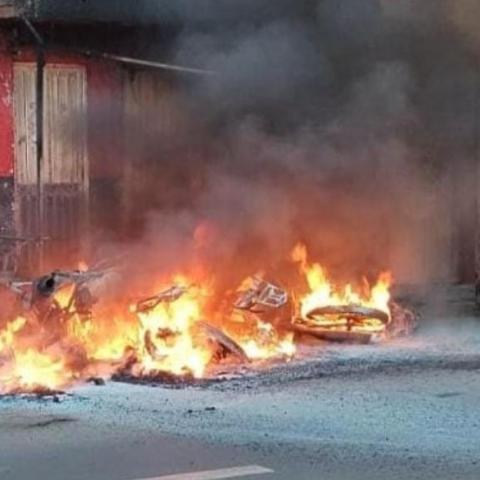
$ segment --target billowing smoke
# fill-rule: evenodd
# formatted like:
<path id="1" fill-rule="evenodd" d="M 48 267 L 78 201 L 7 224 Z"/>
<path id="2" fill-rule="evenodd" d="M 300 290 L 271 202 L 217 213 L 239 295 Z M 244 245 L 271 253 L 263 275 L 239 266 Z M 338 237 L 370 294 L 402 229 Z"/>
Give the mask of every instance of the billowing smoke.
<path id="1" fill-rule="evenodd" d="M 199 261 L 233 284 L 258 269 L 276 270 L 287 258 L 296 241 L 305 241 L 314 256 L 339 276 L 370 275 L 389 267 L 400 282 L 451 278 L 457 274 L 459 261 L 450 260 L 456 243 L 473 246 L 474 180 L 471 174 L 475 147 L 475 121 L 477 78 L 474 60 L 480 51 L 479 10 L 476 0 L 341 0 L 320 0 L 307 2 L 261 2 L 260 11 L 250 2 L 231 2 L 226 10 L 215 2 L 206 2 L 199 22 L 186 2 L 179 2 L 175 15 L 184 17 L 183 28 L 172 49 L 170 58 L 176 63 L 213 71 L 211 75 L 176 79 L 166 87 L 162 105 L 145 106 L 148 130 L 131 118 L 129 156 L 135 157 L 135 168 L 125 185 L 132 220 L 126 224 L 145 263 L 154 268 L 169 268 L 180 262 Z"/>

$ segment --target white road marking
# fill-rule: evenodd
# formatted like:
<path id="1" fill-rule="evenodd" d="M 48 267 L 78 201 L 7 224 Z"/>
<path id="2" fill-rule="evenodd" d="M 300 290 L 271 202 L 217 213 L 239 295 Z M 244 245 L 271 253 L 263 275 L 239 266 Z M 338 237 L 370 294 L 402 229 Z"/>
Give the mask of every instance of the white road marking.
<path id="1" fill-rule="evenodd" d="M 218 480 L 230 478 L 241 477 L 249 475 L 260 475 L 274 472 L 273 470 L 263 467 L 255 465 L 248 466 L 244 466 L 221 469 L 177 474 L 151 478 L 137 479 L 135 480 Z"/>

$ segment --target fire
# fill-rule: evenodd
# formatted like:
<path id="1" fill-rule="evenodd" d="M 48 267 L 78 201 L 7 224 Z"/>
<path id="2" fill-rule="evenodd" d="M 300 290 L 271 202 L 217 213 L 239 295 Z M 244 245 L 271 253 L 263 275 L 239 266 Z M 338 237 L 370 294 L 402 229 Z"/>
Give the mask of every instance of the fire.
<path id="1" fill-rule="evenodd" d="M 58 389 L 68 384 L 71 378 L 71 374 L 60 356 L 50 352 L 41 352 L 33 346 L 29 346 L 20 335 L 27 324 L 27 319 L 23 317 L 18 317 L 7 325 L 0 333 L 0 393 L 23 392 L 29 392 Z"/>
<path id="2" fill-rule="evenodd" d="M 228 333 L 240 346 L 249 360 L 289 359 L 295 355 L 296 350 L 292 332 L 285 332 L 278 324 L 281 318 L 287 319 L 287 327 L 289 323 L 288 295 L 285 290 L 265 280 L 263 272 L 258 272 L 253 276 L 249 276 L 241 282 L 235 293 L 236 299 L 233 304 L 235 310 L 225 317 L 222 323 L 223 327 Z"/>
<path id="3" fill-rule="evenodd" d="M 83 347 L 88 358 L 94 362 L 110 362 L 114 364 L 122 360 L 128 347 L 134 346 L 138 337 L 138 324 L 112 308 L 109 312 L 96 312 L 95 318 L 87 319 L 81 318 L 77 315 L 73 316 L 68 325 L 69 329 L 69 336 Z"/>
<path id="4" fill-rule="evenodd" d="M 12 345 L 16 334 L 23 329 L 27 321 L 24 317 L 18 317 L 10 323 L 8 323 L 4 330 L 0 331 L 0 352 L 1 352 Z"/>
<path id="5" fill-rule="evenodd" d="M 83 260 L 81 260 L 78 264 L 78 271 L 83 272 L 85 272 L 89 270 L 89 267 L 87 263 Z"/>
<path id="6" fill-rule="evenodd" d="M 8 365 L 8 370 L 3 374 L 0 368 L 0 392 L 5 393 L 18 391 L 23 392 L 31 392 L 47 390 L 56 390 L 68 384 L 70 380 L 64 361 L 60 358 L 55 358 L 47 354 L 40 353 L 32 348 L 30 348 L 22 352 L 16 352 L 12 363 Z"/>
<path id="7" fill-rule="evenodd" d="M 202 293 L 199 288 L 185 288 L 185 293 L 172 302 L 161 302 L 149 311 L 136 311 L 140 324 L 138 342 L 140 346 L 138 353 L 138 362 L 133 371 L 139 375 L 151 374 L 158 372 L 168 372 L 178 375 L 193 375 L 196 379 L 204 376 L 205 370 L 212 356 L 211 350 L 201 342 L 196 340 L 194 329 L 196 324 L 202 317 L 201 299 Z M 177 278 L 176 283 L 184 282 L 183 278 Z"/>
<path id="8" fill-rule="evenodd" d="M 289 334 L 282 340 L 277 343 L 269 345 L 263 345 L 253 339 L 247 341 L 241 344 L 250 360 L 264 360 L 273 358 L 284 357 L 288 359 L 293 357 L 296 352 L 296 347 L 293 341 L 293 334 Z"/>
<path id="9" fill-rule="evenodd" d="M 70 306 L 72 295 L 75 289 L 75 285 L 73 284 L 66 285 L 55 293 L 54 298 L 60 308 L 64 309 L 68 309 Z"/>
<path id="10" fill-rule="evenodd" d="M 223 298 L 213 278 L 193 268 L 189 275 L 168 275 L 146 280 L 132 292 L 120 289 L 102 297 L 101 292 L 109 291 L 109 283 L 103 283 L 102 272 L 90 271 L 85 263 L 72 272 L 55 272 L 51 277 L 54 287 L 35 304 L 35 294 L 30 306 L 23 306 L 23 314 L 0 326 L 0 394 L 57 390 L 71 386 L 76 381 L 97 376 L 108 377 L 118 373 L 140 377 L 170 375 L 184 377 L 203 378 L 215 371 L 213 362 L 261 362 L 277 360 L 288 361 L 297 353 L 294 332 L 304 333 L 307 328 L 325 329 L 331 332 L 382 333 L 391 319 L 390 288 L 392 281 L 390 273 L 382 273 L 371 288 L 366 281 L 356 288 L 350 284 L 339 287 L 333 284 L 326 271 L 319 263 L 309 263 L 306 246 L 299 244 L 293 249 L 292 258 L 305 278 L 310 291 L 298 299 L 283 287 L 268 281 L 262 273 L 245 279 L 237 290 L 227 290 Z M 153 292 L 153 296 L 138 300 L 146 291 Z M 128 307 L 137 293 L 137 302 Z M 204 232 L 197 232 L 200 241 Z M 35 289 L 38 282 L 32 282 Z"/>
<path id="11" fill-rule="evenodd" d="M 297 244 L 292 252 L 291 259 L 299 265 L 300 272 L 305 276 L 310 292 L 300 298 L 300 316 L 304 319 L 311 317 L 312 313 L 321 308 L 332 307 L 331 312 L 315 319 L 319 326 L 323 324 L 338 328 L 344 327 L 349 330 L 368 331 L 382 333 L 386 323 L 374 318 L 365 318 L 354 325 L 349 325 L 347 314 L 335 313 L 334 307 L 346 307 L 351 306 L 376 310 L 384 313 L 389 319 L 391 316 L 389 304 L 390 298 L 390 289 L 392 282 L 392 276 L 388 271 L 380 274 L 375 285 L 371 289 L 365 279 L 363 288 L 356 291 L 351 284 L 346 284 L 343 288 L 339 288 L 331 282 L 325 269 L 318 263 L 309 264 L 306 246 L 302 244 Z"/>
<path id="12" fill-rule="evenodd" d="M 269 323 L 257 320 L 255 331 L 249 338 L 245 337 L 239 340 L 239 343 L 242 347 L 250 360 L 264 360 L 279 357 L 291 358 L 295 355 L 296 349 L 293 339 L 293 334 L 289 333 L 282 338 L 278 334 L 273 326 Z M 235 333 L 231 336 L 235 337 Z"/>

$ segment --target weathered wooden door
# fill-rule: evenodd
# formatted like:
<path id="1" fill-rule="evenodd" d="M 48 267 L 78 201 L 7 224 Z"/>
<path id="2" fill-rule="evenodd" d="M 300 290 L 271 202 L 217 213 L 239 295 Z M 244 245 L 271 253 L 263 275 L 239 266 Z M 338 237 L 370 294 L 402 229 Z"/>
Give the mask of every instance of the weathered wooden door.
<path id="1" fill-rule="evenodd" d="M 80 254 L 86 233 L 88 206 L 88 169 L 86 131 L 86 73 L 84 67 L 67 65 L 47 65 L 44 72 L 43 153 L 39 171 L 37 163 L 36 86 L 36 65 L 27 63 L 17 63 L 14 68 L 15 162 L 16 227 L 19 237 L 38 239 L 45 237 L 46 241 L 26 244 L 21 253 L 28 269 L 33 269 L 42 257 L 45 261 L 45 268 L 52 268 L 72 261 Z"/>

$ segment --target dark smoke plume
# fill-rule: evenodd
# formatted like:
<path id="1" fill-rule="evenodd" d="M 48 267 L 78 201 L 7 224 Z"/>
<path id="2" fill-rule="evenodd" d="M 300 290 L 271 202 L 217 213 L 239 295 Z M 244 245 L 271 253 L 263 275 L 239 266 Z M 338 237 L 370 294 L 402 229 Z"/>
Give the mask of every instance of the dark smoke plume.
<path id="1" fill-rule="evenodd" d="M 154 269 L 172 268 L 179 262 L 200 262 L 233 286 L 244 276 L 262 268 L 273 270 L 286 261 L 295 242 L 304 240 L 313 255 L 338 276 L 370 275 L 389 267 L 400 282 L 450 279 L 458 277 L 458 262 L 450 258 L 458 242 L 473 246 L 474 179 L 471 173 L 475 151 L 475 116 L 478 84 L 475 60 L 480 52 L 478 28 L 480 10 L 475 0 L 328 0 L 280 2 L 198 2 L 178 2 L 174 15 L 183 19 L 183 29 L 170 54 L 175 63 L 215 71 L 213 75 L 171 82 L 165 90 L 164 109 L 151 105 L 147 130 L 131 119 L 136 141 L 129 145 L 129 155 L 136 157 L 135 175 L 126 179 L 130 212 L 135 221 L 129 224 L 141 258 Z"/>

